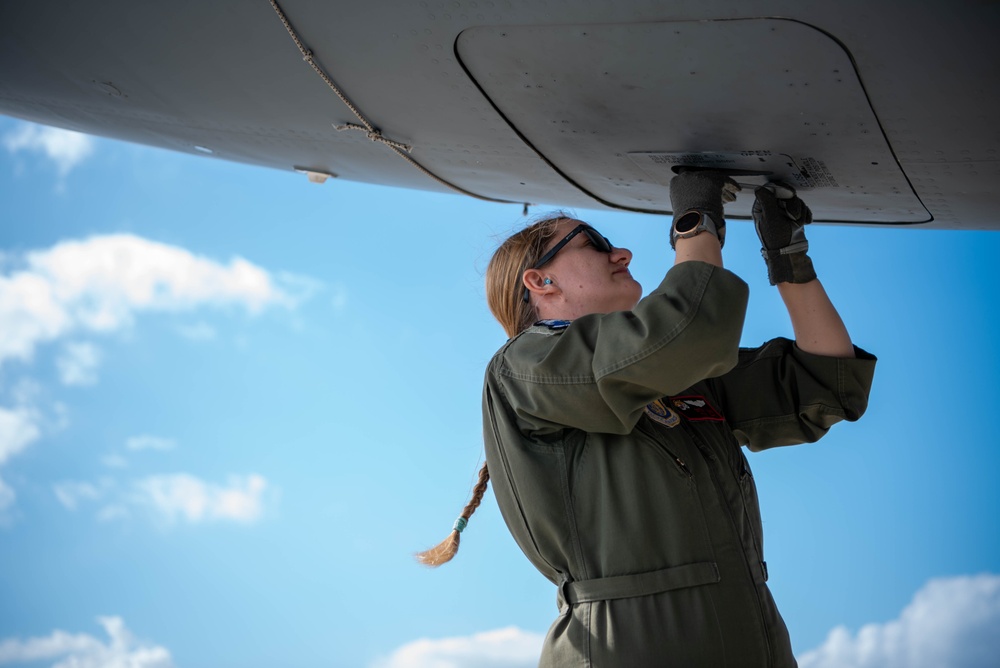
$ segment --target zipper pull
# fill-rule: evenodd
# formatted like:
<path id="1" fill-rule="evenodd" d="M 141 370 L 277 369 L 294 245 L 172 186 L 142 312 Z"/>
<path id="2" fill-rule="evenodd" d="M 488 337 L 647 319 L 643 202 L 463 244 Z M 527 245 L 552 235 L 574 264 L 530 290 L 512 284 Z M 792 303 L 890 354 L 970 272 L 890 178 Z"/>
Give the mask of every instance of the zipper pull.
<path id="1" fill-rule="evenodd" d="M 675 461 L 682 470 L 689 478 L 693 478 L 693 474 L 684 462 L 683 460 L 676 456 L 674 456 Z"/>

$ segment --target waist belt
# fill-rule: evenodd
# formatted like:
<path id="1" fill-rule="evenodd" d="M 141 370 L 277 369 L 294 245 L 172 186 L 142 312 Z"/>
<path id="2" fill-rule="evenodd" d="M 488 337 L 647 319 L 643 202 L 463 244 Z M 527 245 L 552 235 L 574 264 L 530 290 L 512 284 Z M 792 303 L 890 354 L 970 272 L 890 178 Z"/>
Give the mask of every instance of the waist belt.
<path id="1" fill-rule="evenodd" d="M 620 599 L 655 594 L 671 590 L 719 582 L 721 579 L 716 562 L 701 562 L 635 574 L 575 581 L 566 580 L 560 584 L 557 597 L 560 609 L 566 604 L 571 605 L 595 601 Z"/>

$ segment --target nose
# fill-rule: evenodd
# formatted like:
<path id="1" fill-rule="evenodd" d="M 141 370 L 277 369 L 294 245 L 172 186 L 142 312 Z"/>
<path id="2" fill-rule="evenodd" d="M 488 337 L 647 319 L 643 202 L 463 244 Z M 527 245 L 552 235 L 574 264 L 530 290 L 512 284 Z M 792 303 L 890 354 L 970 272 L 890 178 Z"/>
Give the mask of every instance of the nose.
<path id="1" fill-rule="evenodd" d="M 623 263 L 626 267 L 630 264 L 633 254 L 629 249 L 625 248 L 613 247 L 609 258 L 611 263 L 616 264 Z"/>

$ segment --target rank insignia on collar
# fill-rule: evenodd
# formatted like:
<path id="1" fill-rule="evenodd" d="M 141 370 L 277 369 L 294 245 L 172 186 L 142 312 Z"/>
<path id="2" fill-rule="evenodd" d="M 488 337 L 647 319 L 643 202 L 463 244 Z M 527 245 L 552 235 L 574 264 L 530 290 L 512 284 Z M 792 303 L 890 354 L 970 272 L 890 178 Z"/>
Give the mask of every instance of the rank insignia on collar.
<path id="1" fill-rule="evenodd" d="M 653 420 L 658 423 L 671 428 L 677 426 L 680 422 L 680 418 L 676 412 L 662 400 L 657 400 L 647 405 L 644 410 L 646 414 Z"/>
<path id="2" fill-rule="evenodd" d="M 566 328 L 570 325 L 571 321 L 567 320 L 551 319 L 547 319 L 534 322 L 535 326 L 544 326 L 551 330 L 561 330 Z"/>
<path id="3" fill-rule="evenodd" d="M 682 415 L 688 420 L 693 422 L 704 421 L 711 421 L 720 422 L 725 420 L 722 414 L 709 404 L 704 396 L 696 395 L 670 397 L 669 400 L 678 411 Z"/>

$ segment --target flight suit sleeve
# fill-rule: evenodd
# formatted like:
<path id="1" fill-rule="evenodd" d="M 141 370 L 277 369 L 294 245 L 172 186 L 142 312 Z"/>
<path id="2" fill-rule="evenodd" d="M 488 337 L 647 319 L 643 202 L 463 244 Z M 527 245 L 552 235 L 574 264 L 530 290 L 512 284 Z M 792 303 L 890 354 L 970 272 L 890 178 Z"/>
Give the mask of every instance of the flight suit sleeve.
<path id="1" fill-rule="evenodd" d="M 877 358 L 855 347 L 856 358 L 840 358 L 815 355 L 803 351 L 791 340 L 779 337 L 758 348 L 740 350 L 738 364 L 725 375 L 712 381 L 731 429 L 740 444 L 757 451 L 772 447 L 816 441 L 824 435 L 833 424 L 842 420 L 855 421 L 865 412 Z"/>
<path id="2" fill-rule="evenodd" d="M 524 432 L 542 435 L 570 427 L 590 432 L 629 433 L 641 415 L 644 406 L 653 400 L 678 392 L 703 379 L 721 375 L 735 366 L 748 297 L 748 287 L 739 277 L 724 269 L 702 262 L 684 262 L 670 269 L 661 284 L 631 311 L 587 315 L 576 320 L 559 332 L 536 326 L 515 338 L 491 363 L 491 373 Z"/>

